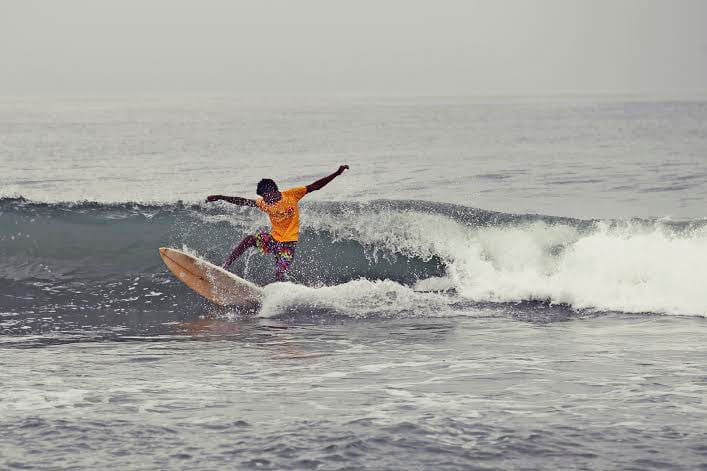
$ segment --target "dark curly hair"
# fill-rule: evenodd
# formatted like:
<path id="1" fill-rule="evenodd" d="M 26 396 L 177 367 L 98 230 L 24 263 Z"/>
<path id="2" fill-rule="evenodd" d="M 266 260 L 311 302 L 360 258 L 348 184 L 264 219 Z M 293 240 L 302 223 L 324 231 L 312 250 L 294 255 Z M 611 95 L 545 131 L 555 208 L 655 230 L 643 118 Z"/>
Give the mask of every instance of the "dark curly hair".
<path id="1" fill-rule="evenodd" d="M 261 179 L 257 186 L 256 194 L 260 196 L 264 196 L 265 194 L 279 191 L 276 183 L 271 179 Z"/>

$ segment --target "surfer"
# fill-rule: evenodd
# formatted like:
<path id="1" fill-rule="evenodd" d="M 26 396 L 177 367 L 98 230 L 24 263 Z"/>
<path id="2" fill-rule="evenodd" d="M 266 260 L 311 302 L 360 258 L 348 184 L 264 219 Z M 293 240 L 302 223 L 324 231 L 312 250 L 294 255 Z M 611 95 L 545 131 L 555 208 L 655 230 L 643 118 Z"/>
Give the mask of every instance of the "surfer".
<path id="1" fill-rule="evenodd" d="M 263 254 L 275 254 L 276 266 L 275 276 L 278 281 L 284 281 L 286 272 L 293 260 L 298 239 L 299 227 L 299 212 L 298 201 L 307 194 L 321 189 L 350 167 L 342 164 L 335 172 L 306 186 L 296 187 L 281 191 L 272 179 L 263 179 L 258 183 L 256 193 L 261 197 L 256 200 L 234 196 L 214 195 L 207 196 L 207 202 L 222 200 L 238 205 L 256 207 L 268 214 L 272 227 L 270 233 L 263 230 L 247 236 L 234 248 L 222 266 L 226 269 L 249 248 L 256 247 Z"/>

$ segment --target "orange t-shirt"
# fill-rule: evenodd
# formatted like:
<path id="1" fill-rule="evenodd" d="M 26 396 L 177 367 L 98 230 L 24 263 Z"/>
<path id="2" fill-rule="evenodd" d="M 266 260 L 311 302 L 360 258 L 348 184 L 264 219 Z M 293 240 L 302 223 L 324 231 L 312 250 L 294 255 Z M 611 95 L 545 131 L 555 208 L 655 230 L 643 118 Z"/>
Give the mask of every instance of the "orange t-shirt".
<path id="1" fill-rule="evenodd" d="M 268 214 L 272 227 L 271 235 L 277 242 L 293 242 L 298 240 L 299 225 L 298 204 L 299 200 L 307 193 L 307 188 L 303 186 L 301 187 L 295 187 L 281 192 L 281 199 L 273 204 L 267 204 L 263 198 L 257 198 L 256 203 L 257 207 Z"/>

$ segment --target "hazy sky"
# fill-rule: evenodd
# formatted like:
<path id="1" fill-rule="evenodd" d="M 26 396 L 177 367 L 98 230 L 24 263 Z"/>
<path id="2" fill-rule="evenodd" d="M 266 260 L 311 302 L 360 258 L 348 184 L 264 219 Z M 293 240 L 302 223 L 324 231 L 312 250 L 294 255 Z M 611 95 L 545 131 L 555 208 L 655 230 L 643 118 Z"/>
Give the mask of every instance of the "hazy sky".
<path id="1" fill-rule="evenodd" d="M 285 94 L 421 94 L 425 95 L 555 93 L 686 93 L 707 91 L 707 0 L 257 0 L 251 1 L 229 0 L 0 0 L 0 95 L 29 94 L 172 93 Z"/>

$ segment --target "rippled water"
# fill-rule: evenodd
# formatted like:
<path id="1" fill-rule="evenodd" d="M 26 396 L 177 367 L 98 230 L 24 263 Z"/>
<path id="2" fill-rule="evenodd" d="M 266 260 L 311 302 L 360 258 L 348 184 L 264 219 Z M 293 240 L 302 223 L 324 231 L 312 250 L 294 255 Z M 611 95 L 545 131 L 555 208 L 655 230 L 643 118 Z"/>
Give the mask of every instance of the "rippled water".
<path id="1" fill-rule="evenodd" d="M 696 469 L 707 464 L 704 397 L 707 392 L 705 329 L 702 320 L 614 316 L 544 324 L 514 321 L 512 317 L 480 315 L 474 319 L 414 319 L 316 324 L 247 320 L 196 320 L 168 326 L 169 333 L 149 337 L 119 333 L 109 341 L 61 342 L 62 334 L 55 335 L 56 344 L 46 338 L 3 342 L 1 361 L 4 380 L 11 379 L 12 388 L 4 388 L 0 429 L 5 465 L 49 468 L 154 467 L 177 469 L 209 469 L 225 465 L 246 469 L 411 469 L 496 469 L 500 468 L 649 469 L 653 468 Z"/>
<path id="2" fill-rule="evenodd" d="M 201 201 L 208 193 L 253 194 L 258 180 L 266 175 L 286 186 L 306 184 L 348 162 L 353 170 L 315 198 L 328 200 L 411 199 L 452 203 L 512 213 L 531 213 L 588 218 L 641 217 L 704 217 L 707 192 L 707 101 L 659 101 L 617 97 L 598 98 L 552 97 L 495 99 L 455 98 L 272 100 L 174 97 L 170 98 L 58 99 L 0 99 L 0 196 L 19 196 L 42 201 Z"/>
<path id="3" fill-rule="evenodd" d="M 489 469 L 707 469 L 707 226 L 704 201 L 707 194 L 707 106 L 702 102 L 572 98 L 519 100 L 427 99 L 247 103 L 233 99 L 206 100 L 4 99 L 0 108 L 0 402 L 0 468 L 5 469 Z M 267 284 L 263 306 L 255 311 L 216 310 L 173 278 L 157 256 L 159 245 L 176 245 L 218 263 L 240 237 L 266 224 L 260 212 L 201 201 L 209 193 L 250 194 L 260 176 L 273 176 L 285 186 L 310 182 L 345 161 L 353 169 L 302 203 L 302 235 L 290 283 Z M 232 270 L 263 285 L 272 282 L 272 260 L 249 253 Z"/>

